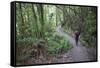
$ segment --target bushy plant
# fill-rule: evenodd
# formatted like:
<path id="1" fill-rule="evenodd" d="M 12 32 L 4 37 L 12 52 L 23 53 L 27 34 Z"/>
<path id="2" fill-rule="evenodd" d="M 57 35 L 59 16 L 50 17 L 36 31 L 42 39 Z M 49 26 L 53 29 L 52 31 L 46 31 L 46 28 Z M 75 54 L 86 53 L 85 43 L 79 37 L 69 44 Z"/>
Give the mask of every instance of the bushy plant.
<path id="1" fill-rule="evenodd" d="M 65 38 L 60 36 L 56 34 L 55 35 L 54 34 L 52 38 L 49 38 L 48 43 L 48 52 L 51 54 L 57 54 L 62 52 L 66 52 L 70 49 L 72 48 L 72 44 L 71 46 L 69 42 L 66 37 L 66 40 Z"/>

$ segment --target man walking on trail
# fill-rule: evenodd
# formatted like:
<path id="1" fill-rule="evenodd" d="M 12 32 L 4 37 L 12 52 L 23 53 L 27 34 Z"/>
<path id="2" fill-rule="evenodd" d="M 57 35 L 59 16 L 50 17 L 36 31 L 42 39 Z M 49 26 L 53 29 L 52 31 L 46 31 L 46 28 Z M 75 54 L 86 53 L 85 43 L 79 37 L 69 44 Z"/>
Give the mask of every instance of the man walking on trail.
<path id="1" fill-rule="evenodd" d="M 78 46 L 78 42 L 80 33 L 80 31 L 76 30 L 75 33 L 75 41 L 77 46 Z"/>

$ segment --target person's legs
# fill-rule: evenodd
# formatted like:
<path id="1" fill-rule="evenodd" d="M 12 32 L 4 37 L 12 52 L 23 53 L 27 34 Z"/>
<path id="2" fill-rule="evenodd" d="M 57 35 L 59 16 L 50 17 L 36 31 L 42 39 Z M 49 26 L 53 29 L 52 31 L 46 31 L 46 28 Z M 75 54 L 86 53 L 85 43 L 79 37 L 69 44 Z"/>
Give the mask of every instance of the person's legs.
<path id="1" fill-rule="evenodd" d="M 78 37 L 75 38 L 76 44 L 78 47 Z"/>

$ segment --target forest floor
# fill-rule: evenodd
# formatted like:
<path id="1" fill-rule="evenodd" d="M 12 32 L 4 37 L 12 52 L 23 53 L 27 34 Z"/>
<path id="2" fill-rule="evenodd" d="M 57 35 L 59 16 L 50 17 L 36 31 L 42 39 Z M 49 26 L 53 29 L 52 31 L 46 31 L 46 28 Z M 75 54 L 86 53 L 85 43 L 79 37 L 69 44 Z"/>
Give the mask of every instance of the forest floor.
<path id="1" fill-rule="evenodd" d="M 96 56 L 97 58 L 96 52 L 96 48 L 88 47 L 84 45 L 84 47 L 80 41 L 79 40 L 78 45 L 76 45 L 74 37 L 71 36 L 65 32 L 64 32 L 60 26 L 59 25 L 56 29 L 56 32 L 61 36 L 65 37 L 67 41 L 68 39 L 70 43 L 70 44 L 74 47 L 66 53 L 58 54 L 56 56 L 50 55 L 52 56 L 45 56 L 49 59 L 43 58 L 43 56 L 41 56 L 37 59 L 31 58 L 27 61 L 28 62 L 24 64 L 34 64 L 32 63 L 36 64 L 40 64 L 53 63 L 57 63 L 72 62 L 80 62 L 84 61 L 82 62 L 87 61 L 96 61 Z"/>

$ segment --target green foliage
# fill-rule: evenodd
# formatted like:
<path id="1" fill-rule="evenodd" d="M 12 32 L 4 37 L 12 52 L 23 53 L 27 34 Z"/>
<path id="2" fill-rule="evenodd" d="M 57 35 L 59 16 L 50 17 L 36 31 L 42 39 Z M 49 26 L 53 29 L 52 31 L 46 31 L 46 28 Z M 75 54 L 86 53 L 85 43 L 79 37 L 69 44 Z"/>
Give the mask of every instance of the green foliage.
<path id="1" fill-rule="evenodd" d="M 67 41 L 64 37 L 58 36 L 56 33 L 53 37 L 48 39 L 48 52 L 51 54 L 56 54 L 64 52 L 66 52 L 72 48 L 72 45 L 70 45 L 68 39 Z"/>
<path id="2" fill-rule="evenodd" d="M 96 24 L 97 19 L 96 18 L 97 8 L 95 7 L 83 7 L 73 6 L 69 6 L 67 7 L 63 7 L 63 11 L 68 11 L 66 12 L 67 13 L 63 12 L 64 14 L 63 18 L 66 18 L 62 21 L 64 22 L 61 22 L 63 28 L 65 32 L 69 33 L 71 36 L 73 32 L 74 33 L 76 30 L 79 30 L 81 33 L 80 37 L 81 41 L 86 41 L 84 42 L 88 44 L 88 46 L 91 46 L 96 47 L 96 40 L 97 42 L 96 37 L 97 33 L 96 26 L 97 22 Z"/>
<path id="3" fill-rule="evenodd" d="M 86 41 L 87 44 L 88 42 L 89 46 L 97 47 L 96 46 L 96 40 L 97 42 L 96 37 L 97 34 L 96 31 L 97 33 L 96 28 L 96 15 L 94 11 L 89 11 L 89 12 L 85 20 L 86 21 L 85 25 L 86 23 L 84 30 L 83 34 L 82 32 L 82 37 L 81 38 L 85 41 Z"/>
<path id="4" fill-rule="evenodd" d="M 17 61 L 18 59 L 17 64 L 19 63 L 21 64 L 26 60 L 31 57 L 32 59 L 32 54 L 27 51 L 28 49 L 32 48 L 33 44 L 37 43 L 38 41 L 42 39 L 43 40 L 47 43 L 47 53 L 50 54 L 56 54 L 65 53 L 69 51 L 72 47 L 72 46 L 67 39 L 61 36 L 56 32 L 56 28 L 60 25 L 64 30 L 62 30 L 66 32 L 71 35 L 73 35 L 70 33 L 75 33 L 73 32 L 77 29 L 81 31 L 81 35 L 80 36 L 81 40 L 86 42 L 90 46 L 95 46 L 96 44 L 96 25 L 96 9 L 98 8 L 93 7 L 89 7 L 73 6 L 65 5 L 67 6 L 59 5 L 45 5 L 41 4 L 23 3 L 16 3 L 16 48 L 17 54 L 16 52 L 17 59 L 16 57 Z M 28 52 L 27 54 L 24 52 Z M 45 46 L 44 44 L 43 46 Z"/>
<path id="5" fill-rule="evenodd" d="M 27 47 L 25 48 L 32 46 L 32 44 L 36 42 L 37 39 L 27 38 L 23 38 L 25 39 L 20 39 L 16 41 L 17 45 L 17 47 L 24 47 L 22 48 Z"/>

